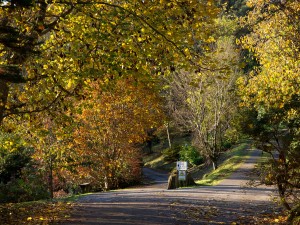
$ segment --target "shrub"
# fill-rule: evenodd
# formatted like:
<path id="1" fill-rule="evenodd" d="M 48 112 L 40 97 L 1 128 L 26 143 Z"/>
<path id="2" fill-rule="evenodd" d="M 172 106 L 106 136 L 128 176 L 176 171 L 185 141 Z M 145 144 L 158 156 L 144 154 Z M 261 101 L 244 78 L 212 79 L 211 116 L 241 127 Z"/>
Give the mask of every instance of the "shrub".
<path id="1" fill-rule="evenodd" d="M 0 183 L 0 203 L 17 202 L 30 201 L 44 199 L 49 198 L 49 193 L 46 186 L 41 183 L 41 180 L 37 178 L 32 177 L 29 179 L 24 179 L 20 178 L 13 180 L 12 180 L 5 184 L 4 183 Z"/>
<path id="2" fill-rule="evenodd" d="M 232 142 L 230 140 L 226 140 L 222 142 L 222 149 L 227 150 L 231 148 L 232 146 Z"/>
<path id="3" fill-rule="evenodd" d="M 183 144 L 185 145 L 181 146 L 179 154 L 180 156 L 180 160 L 186 161 L 190 164 L 194 166 L 197 165 L 199 165 L 204 162 L 204 160 L 202 156 L 201 156 L 199 152 L 195 147 L 188 144 Z"/>
<path id="4" fill-rule="evenodd" d="M 42 199 L 49 197 L 49 194 L 42 176 L 39 172 L 37 167 L 32 157 L 34 150 L 30 148 L 25 147 L 22 142 L 18 137 L 8 134 L 0 133 L 0 199 L 0 203 L 28 201 Z"/>
<path id="5" fill-rule="evenodd" d="M 180 145 L 176 145 L 170 148 L 167 148 L 162 151 L 162 155 L 164 156 L 164 160 L 168 162 L 178 161 L 176 160 L 178 160 L 180 156 L 179 152 L 180 152 L 181 147 Z"/>

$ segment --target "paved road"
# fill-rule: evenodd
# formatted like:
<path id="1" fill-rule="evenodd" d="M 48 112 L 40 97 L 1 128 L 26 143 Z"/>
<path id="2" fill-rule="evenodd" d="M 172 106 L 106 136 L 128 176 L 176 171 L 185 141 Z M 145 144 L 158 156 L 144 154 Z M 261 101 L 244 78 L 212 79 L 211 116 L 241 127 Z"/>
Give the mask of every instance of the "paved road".
<path id="1" fill-rule="evenodd" d="M 148 168 L 143 168 L 143 175 L 148 182 L 152 184 L 151 185 L 147 185 L 147 188 L 159 188 L 164 189 L 167 187 L 167 183 L 169 175 L 170 174 L 164 171 L 156 170 Z"/>
<path id="2" fill-rule="evenodd" d="M 94 224 L 119 225 L 134 225 L 132 224 L 154 225 L 209 224 L 231 224 L 236 221 L 239 224 L 258 224 L 257 219 L 278 210 L 270 200 L 270 195 L 272 195 L 272 189 L 261 186 L 260 187 L 252 188 L 245 186 L 249 173 L 260 154 L 257 150 L 252 150 L 251 157 L 233 174 L 218 185 L 213 187 L 205 187 L 189 188 L 173 190 L 166 190 L 167 184 L 167 174 L 148 169 L 144 169 L 144 174 L 148 176 L 151 180 L 156 181 L 154 184 L 133 188 L 93 194 L 80 198 L 79 203 L 70 219 L 66 220 L 63 224 L 85 224 L 90 225 Z"/>

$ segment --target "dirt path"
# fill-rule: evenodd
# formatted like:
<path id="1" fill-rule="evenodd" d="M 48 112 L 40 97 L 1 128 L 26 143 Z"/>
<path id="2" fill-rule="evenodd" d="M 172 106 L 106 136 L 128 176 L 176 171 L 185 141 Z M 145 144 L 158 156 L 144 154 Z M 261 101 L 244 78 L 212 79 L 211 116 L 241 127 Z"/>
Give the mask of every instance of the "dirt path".
<path id="1" fill-rule="evenodd" d="M 259 220 L 269 214 L 280 210 L 269 200 L 272 193 L 272 188 L 260 187 L 252 188 L 244 186 L 249 179 L 249 174 L 260 154 L 259 151 L 253 150 L 248 160 L 231 176 L 223 181 L 219 185 L 212 187 L 206 187 L 188 188 L 173 190 L 166 190 L 167 184 L 167 174 L 163 174 L 157 171 L 145 169 L 144 174 L 148 175 L 151 180 L 157 180 L 157 183 L 151 185 L 102 193 L 97 193 L 79 198 L 79 204 L 75 209 L 71 218 L 63 222 L 63 224 L 84 224 L 129 225 L 137 224 L 154 225 L 209 224 L 264 224 Z M 265 224 L 271 224 L 267 221 Z"/>

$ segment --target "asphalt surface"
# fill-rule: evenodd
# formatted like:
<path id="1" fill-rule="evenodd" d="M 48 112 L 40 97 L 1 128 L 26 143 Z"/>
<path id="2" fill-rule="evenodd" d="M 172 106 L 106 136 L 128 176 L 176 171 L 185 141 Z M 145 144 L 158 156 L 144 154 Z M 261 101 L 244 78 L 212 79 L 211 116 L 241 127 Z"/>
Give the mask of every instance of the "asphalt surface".
<path id="1" fill-rule="evenodd" d="M 70 218 L 66 219 L 62 224 L 83 224 L 90 225 L 94 224 L 121 225 L 131 225 L 135 224 L 156 225 L 207 224 L 261 224 L 262 219 L 270 214 L 279 213 L 280 209 L 270 200 L 274 192 L 273 188 L 263 186 L 253 187 L 249 187 L 247 183 L 254 178 L 251 172 L 261 152 L 257 150 L 251 150 L 251 156 L 242 164 L 240 168 L 227 179 L 223 180 L 218 186 L 206 187 L 187 188 L 172 190 L 167 190 L 167 184 L 168 174 L 158 171 L 146 168 L 142 171 L 149 181 L 149 185 L 107 192 L 97 193 L 81 197 Z"/>

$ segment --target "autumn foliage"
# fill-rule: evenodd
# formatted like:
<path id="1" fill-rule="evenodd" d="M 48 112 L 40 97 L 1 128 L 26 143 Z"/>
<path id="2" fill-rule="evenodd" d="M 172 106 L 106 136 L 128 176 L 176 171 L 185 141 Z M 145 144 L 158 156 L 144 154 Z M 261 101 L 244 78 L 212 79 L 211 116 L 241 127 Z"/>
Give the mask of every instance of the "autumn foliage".
<path id="1" fill-rule="evenodd" d="M 220 0 L 140 1 L 132 0 L 124 1 L 108 0 L 100 1 L 74 0 L 62 1 L 0 0 L 0 123 L 1 127 L 0 142 L 0 185 L 2 196 L 15 197 L 7 201 L 23 201 L 56 196 L 54 192 L 77 193 L 79 184 L 88 183 L 95 190 L 106 190 L 125 186 L 139 181 L 141 177 L 141 144 L 147 140 L 147 135 L 165 122 L 168 114 L 168 123 L 183 128 L 194 135 L 193 143 L 205 158 L 217 166 L 217 160 L 225 149 L 224 145 L 232 139 L 233 132 L 243 132 L 259 141 L 261 148 L 271 156 L 271 161 L 262 167 L 268 169 L 267 181 L 276 184 L 282 204 L 291 212 L 293 218 L 299 211 L 299 195 L 300 107 L 300 71 L 299 20 L 300 0 L 256 0 L 242 1 Z M 231 121 L 238 117 L 242 118 L 238 126 Z M 162 102 L 172 103 L 167 109 Z"/>
<path id="2" fill-rule="evenodd" d="M 162 116 L 159 104 L 159 98 L 152 92 L 150 88 L 142 84 L 136 85 L 129 79 L 124 80 L 117 80 L 114 87 L 104 91 L 101 88 L 100 82 L 96 82 L 90 83 L 89 96 L 77 106 L 81 108 L 81 112 L 75 116 L 78 125 L 74 132 L 74 147 L 78 157 L 79 169 L 79 175 L 81 182 L 93 182 L 96 187 L 106 190 L 119 187 L 134 182 L 138 182 L 141 177 L 141 154 L 137 144 L 146 140 L 147 136 L 147 130 L 159 125 Z"/>
<path id="3" fill-rule="evenodd" d="M 248 34 L 243 36 L 240 40 L 242 46 L 250 51 L 256 59 L 258 63 L 249 74 L 240 79 L 239 84 L 240 88 L 241 104 L 244 108 L 243 115 L 244 119 L 243 126 L 244 131 L 256 139 L 259 143 L 259 147 L 271 157 L 270 161 L 263 166 L 262 174 L 266 183 L 276 184 L 281 203 L 289 210 L 291 210 L 291 218 L 299 216 L 299 173 L 300 169 L 299 158 L 300 154 L 299 131 L 299 67 L 300 63 L 299 44 L 299 21 L 300 3 L 298 0 L 292 1 L 262 1 L 248 1 L 248 6 L 252 8 L 248 15 L 244 17 L 241 21 L 250 31 Z"/>

